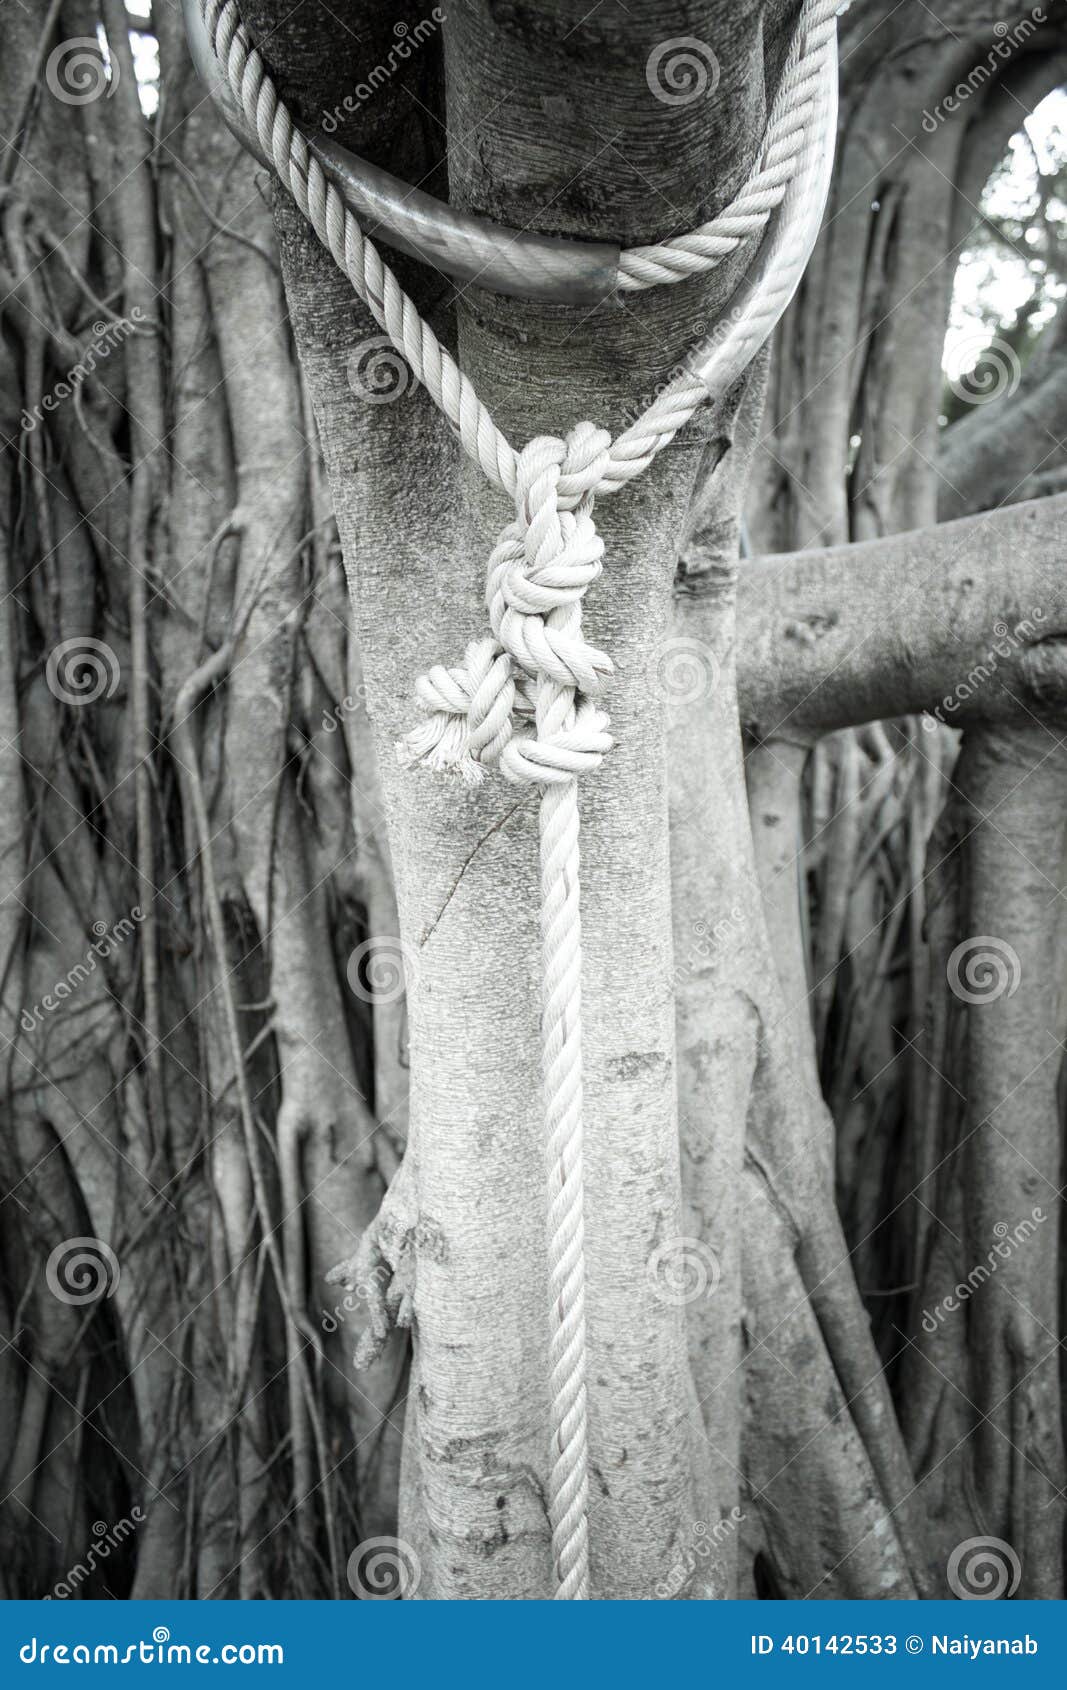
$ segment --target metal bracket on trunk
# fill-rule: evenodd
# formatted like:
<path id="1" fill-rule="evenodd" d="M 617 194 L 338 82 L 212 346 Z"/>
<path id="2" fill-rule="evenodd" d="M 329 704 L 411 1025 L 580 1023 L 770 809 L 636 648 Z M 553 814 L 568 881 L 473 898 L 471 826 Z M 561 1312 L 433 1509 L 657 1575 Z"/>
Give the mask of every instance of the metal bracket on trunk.
<path id="1" fill-rule="evenodd" d="M 595 304 L 615 294 L 620 248 L 615 244 L 541 235 L 500 225 L 453 208 L 361 158 L 334 141 L 323 141 L 304 135 L 308 146 L 366 234 L 435 267 L 463 287 L 472 284 L 512 297 L 566 304 Z M 268 170 L 274 168 L 219 70 L 197 0 L 181 0 L 190 53 L 201 82 L 232 133 Z"/>

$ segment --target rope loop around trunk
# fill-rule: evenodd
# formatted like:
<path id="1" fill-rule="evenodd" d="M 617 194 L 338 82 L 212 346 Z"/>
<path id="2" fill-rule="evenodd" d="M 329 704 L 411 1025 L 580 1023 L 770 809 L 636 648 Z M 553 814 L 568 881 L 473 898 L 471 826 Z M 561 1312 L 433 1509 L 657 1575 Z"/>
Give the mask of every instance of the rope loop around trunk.
<path id="1" fill-rule="evenodd" d="M 236 0 L 195 0 L 218 65 L 258 146 L 359 295 L 457 432 L 464 450 L 515 506 L 488 560 L 486 593 L 489 634 L 470 643 L 458 667 L 434 666 L 415 683 L 423 719 L 397 747 L 403 763 L 454 773 L 474 784 L 495 768 L 510 782 L 540 786 L 543 1076 L 551 1421 L 548 1503 L 558 1598 L 583 1599 L 590 1595 L 588 1510 L 578 778 L 597 769 L 613 745 L 601 699 L 612 670 L 610 657 L 587 644 L 582 631 L 582 602 L 602 570 L 603 545 L 594 522 L 594 501 L 639 476 L 708 397 L 739 375 L 767 338 L 793 295 L 818 232 L 832 158 L 836 69 L 835 0 L 806 0 L 759 162 L 732 207 L 691 236 L 622 254 L 619 286 L 644 287 L 702 272 L 765 228 L 777 208 L 777 223 L 755 255 L 760 261 L 718 329 L 631 427 L 615 439 L 591 422 L 581 422 L 564 437 L 540 436 L 516 453 L 458 367 L 409 299 L 295 125 L 240 18 Z"/>

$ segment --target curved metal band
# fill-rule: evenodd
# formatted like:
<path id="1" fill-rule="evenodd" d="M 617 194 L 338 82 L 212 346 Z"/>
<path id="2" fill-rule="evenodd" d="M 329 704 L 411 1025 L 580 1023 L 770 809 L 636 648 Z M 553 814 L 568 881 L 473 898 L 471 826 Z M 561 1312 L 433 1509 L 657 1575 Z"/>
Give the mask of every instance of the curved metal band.
<path id="1" fill-rule="evenodd" d="M 460 285 L 472 284 L 516 298 L 571 304 L 595 304 L 614 293 L 620 249 L 617 245 L 549 236 L 517 230 L 459 211 L 354 155 L 340 144 L 305 135 L 306 142 L 366 234 L 439 269 Z M 219 70 L 197 0 L 181 0 L 190 53 L 201 82 L 236 138 L 268 169 L 274 169 Z"/>

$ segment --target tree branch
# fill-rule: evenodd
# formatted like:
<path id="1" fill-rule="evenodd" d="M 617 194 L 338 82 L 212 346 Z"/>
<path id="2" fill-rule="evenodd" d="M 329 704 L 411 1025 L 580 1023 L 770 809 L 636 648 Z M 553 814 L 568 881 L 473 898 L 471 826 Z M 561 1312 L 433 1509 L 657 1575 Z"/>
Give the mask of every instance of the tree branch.
<path id="1" fill-rule="evenodd" d="M 893 716 L 927 712 L 950 725 L 1024 718 L 1067 702 L 1067 583 L 1061 567 L 1067 495 L 1060 495 L 856 545 L 764 557 L 743 566 L 739 597 L 738 666 L 742 720 L 752 740 L 807 739 L 826 731 Z M 710 634 L 713 606 L 706 609 Z"/>

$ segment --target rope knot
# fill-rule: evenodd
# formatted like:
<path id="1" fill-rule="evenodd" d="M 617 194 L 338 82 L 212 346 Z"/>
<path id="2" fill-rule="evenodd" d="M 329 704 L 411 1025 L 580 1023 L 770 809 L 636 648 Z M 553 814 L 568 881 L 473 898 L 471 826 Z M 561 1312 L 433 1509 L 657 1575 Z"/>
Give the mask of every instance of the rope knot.
<path id="1" fill-rule="evenodd" d="M 586 643 L 581 631 L 582 599 L 602 570 L 603 544 L 593 520 L 593 499 L 609 469 L 611 439 L 606 431 L 584 421 L 565 437 L 541 436 L 530 442 L 516 458 L 515 519 L 503 529 L 488 562 L 486 600 L 492 636 L 469 644 L 460 668 L 434 667 L 417 681 L 416 697 L 427 718 L 397 746 L 401 763 L 457 772 L 469 783 L 481 781 L 486 767 L 499 767 L 505 778 L 517 783 L 558 784 L 596 768 L 612 745 L 607 715 L 595 704 L 612 669 L 610 657 Z"/>

